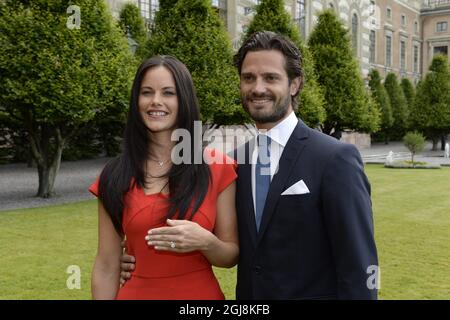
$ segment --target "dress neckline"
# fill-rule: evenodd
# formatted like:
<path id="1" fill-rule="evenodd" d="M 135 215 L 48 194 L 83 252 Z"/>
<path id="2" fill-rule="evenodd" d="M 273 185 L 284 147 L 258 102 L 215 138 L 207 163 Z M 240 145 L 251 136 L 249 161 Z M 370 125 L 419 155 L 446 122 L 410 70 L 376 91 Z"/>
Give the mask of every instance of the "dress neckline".
<path id="1" fill-rule="evenodd" d="M 169 196 L 170 195 L 162 192 L 158 192 L 147 194 L 145 192 L 144 188 L 138 187 L 142 193 L 145 197 L 158 196 L 162 197 L 167 199 Z"/>

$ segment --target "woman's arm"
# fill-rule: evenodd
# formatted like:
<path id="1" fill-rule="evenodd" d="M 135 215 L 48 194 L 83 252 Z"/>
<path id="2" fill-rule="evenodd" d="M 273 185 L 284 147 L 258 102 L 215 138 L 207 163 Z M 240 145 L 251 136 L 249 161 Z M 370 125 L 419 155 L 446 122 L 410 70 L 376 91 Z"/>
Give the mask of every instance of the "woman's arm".
<path id="1" fill-rule="evenodd" d="M 239 254 L 238 237 L 237 221 L 235 203 L 236 183 L 232 182 L 223 192 L 219 194 L 217 201 L 217 212 L 215 228 L 210 241 L 202 252 L 212 265 L 216 266 L 229 268 L 235 266 L 237 263 Z"/>
<path id="2" fill-rule="evenodd" d="M 122 251 L 120 243 L 121 242 L 121 238 L 115 229 L 110 218 L 100 200 L 98 202 L 98 212 L 99 216 L 98 223 L 98 249 L 92 273 L 91 286 L 92 296 L 94 300 L 105 299 L 115 299 L 117 293 L 119 288 L 120 266 L 120 258 Z"/>
<path id="3" fill-rule="evenodd" d="M 168 227 L 162 227 L 150 230 L 146 239 L 149 245 L 154 246 L 156 250 L 161 250 L 177 252 L 191 252 L 199 249 L 213 266 L 232 268 L 237 262 L 239 253 L 237 223 L 235 204 L 236 183 L 234 182 L 218 195 L 217 206 L 216 224 L 213 233 L 207 230 L 194 222 L 186 220 L 167 220 Z M 171 247 L 172 242 L 176 247 Z"/>

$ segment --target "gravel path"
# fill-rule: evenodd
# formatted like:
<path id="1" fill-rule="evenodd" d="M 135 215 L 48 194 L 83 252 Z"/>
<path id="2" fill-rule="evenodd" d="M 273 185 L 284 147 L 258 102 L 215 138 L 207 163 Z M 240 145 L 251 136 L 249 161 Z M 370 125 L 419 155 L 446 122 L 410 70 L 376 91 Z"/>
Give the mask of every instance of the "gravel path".
<path id="1" fill-rule="evenodd" d="M 100 159 L 76 161 L 72 162 L 63 162 L 55 181 L 54 196 L 48 199 L 44 199 L 35 197 L 38 189 L 38 177 L 37 168 L 27 168 L 26 164 L 18 164 L 4 165 L 0 166 L 0 211 L 15 209 L 39 207 L 65 203 L 75 202 L 96 198 L 87 191 L 89 187 L 99 174 L 109 158 L 100 158 Z"/>
<path id="2" fill-rule="evenodd" d="M 39 207 L 80 201 L 96 198 L 88 192 L 88 188 L 100 173 L 105 164 L 110 158 L 100 158 L 100 159 L 76 161 L 72 162 L 63 162 L 56 179 L 54 191 L 54 196 L 49 199 L 42 199 L 35 196 L 38 189 L 38 176 L 36 168 L 27 168 L 26 164 L 0 165 L 0 212 L 6 210 Z M 360 150 L 362 157 L 373 155 L 379 156 L 379 162 L 383 164 L 387 153 L 391 150 L 394 152 L 404 152 L 408 150 L 399 142 L 393 142 L 388 145 L 381 143 L 373 144 L 370 149 L 364 149 Z M 428 144 L 424 152 L 416 157 L 416 161 L 427 161 L 430 163 L 445 165 L 450 165 L 450 159 L 443 158 L 443 151 L 429 151 L 432 144 Z"/>

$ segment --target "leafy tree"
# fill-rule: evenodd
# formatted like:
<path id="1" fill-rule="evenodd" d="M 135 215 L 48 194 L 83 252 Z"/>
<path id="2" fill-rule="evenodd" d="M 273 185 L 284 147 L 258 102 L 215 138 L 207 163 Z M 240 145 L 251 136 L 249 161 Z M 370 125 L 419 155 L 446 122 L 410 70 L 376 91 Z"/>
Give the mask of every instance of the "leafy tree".
<path id="1" fill-rule="evenodd" d="M 411 153 L 411 160 L 413 167 L 414 165 L 414 157 L 415 155 L 423 150 L 426 142 L 424 137 L 421 133 L 415 132 L 409 132 L 404 136 L 403 140 L 405 145 Z"/>
<path id="2" fill-rule="evenodd" d="M 389 136 L 388 134 L 389 130 L 392 126 L 394 121 L 389 97 L 385 88 L 381 83 L 381 78 L 379 73 L 376 69 L 372 69 L 369 75 L 369 85 L 373 98 L 375 102 L 378 106 L 381 112 L 380 132 L 384 137 L 386 144 L 388 143 Z"/>
<path id="3" fill-rule="evenodd" d="M 238 102 L 239 96 L 239 86 L 238 77 L 232 62 L 233 54 L 231 43 L 222 21 L 213 9 L 209 0 L 184 0 L 172 1 L 160 1 L 160 9 L 156 15 L 155 26 L 147 43 L 147 57 L 158 54 L 165 55 L 173 55 L 182 61 L 188 68 L 192 75 L 196 88 L 201 108 L 202 119 L 219 125 L 241 123 L 249 119 Z"/>
<path id="4" fill-rule="evenodd" d="M 100 114 L 108 114 L 111 109 L 118 109 L 122 114 L 127 106 L 129 88 L 133 73 L 134 65 L 126 41 L 114 23 L 105 4 L 94 0 L 77 0 L 80 16 L 75 8 L 69 15 L 67 0 L 19 1 L 8 0 L 0 2 L 0 57 L 0 84 L 0 103 L 9 116 L 19 122 L 26 131 L 39 175 L 39 188 L 36 196 L 49 197 L 53 190 L 55 178 L 59 169 L 63 149 L 69 139 L 84 129 L 84 126 Z"/>
<path id="5" fill-rule="evenodd" d="M 375 132 L 379 129 L 380 117 L 380 112 L 377 106 L 366 91 L 357 60 L 354 56 L 351 47 L 347 28 L 343 24 L 331 10 L 324 10 L 318 17 L 318 21 L 310 36 L 308 43 L 314 59 L 316 72 L 318 76 L 318 81 L 324 91 L 325 100 L 326 118 L 322 131 L 329 134 L 333 131 L 339 132 L 345 129 L 356 130 L 366 132 Z"/>
<path id="6" fill-rule="evenodd" d="M 391 103 L 394 118 L 394 122 L 389 134 L 391 138 L 399 138 L 404 134 L 408 127 L 408 120 L 409 112 L 407 106 L 407 101 L 401 87 L 400 86 L 394 73 L 389 73 L 386 77 L 384 85 L 389 96 Z"/>
<path id="7" fill-rule="evenodd" d="M 417 86 L 415 103 L 411 112 L 411 120 L 412 124 L 433 139 L 433 150 L 437 150 L 437 141 L 440 136 L 450 132 L 450 71 L 446 56 L 438 55 L 433 58 L 428 72 L 424 79 Z"/>
<path id="8" fill-rule="evenodd" d="M 298 114 L 306 124 L 315 127 L 324 122 L 326 116 L 324 108 L 324 100 L 322 91 L 317 82 L 317 77 L 314 70 L 314 63 L 312 55 L 305 45 L 295 24 L 290 16 L 286 11 L 284 7 L 284 1 L 280 0 L 262 0 L 260 4 L 256 7 L 256 13 L 246 32 L 243 37 L 244 40 L 257 31 L 272 31 L 283 35 L 291 39 L 298 46 L 303 58 L 303 67 L 306 82 L 302 91 L 299 97 L 299 107 Z"/>

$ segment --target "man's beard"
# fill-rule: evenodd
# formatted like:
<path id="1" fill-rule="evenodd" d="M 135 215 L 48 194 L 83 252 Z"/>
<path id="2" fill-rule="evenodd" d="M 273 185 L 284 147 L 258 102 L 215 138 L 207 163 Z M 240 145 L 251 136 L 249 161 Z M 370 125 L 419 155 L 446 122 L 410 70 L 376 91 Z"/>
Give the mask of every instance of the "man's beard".
<path id="1" fill-rule="evenodd" d="M 291 101 L 291 96 L 287 95 L 276 105 L 272 96 L 266 96 L 258 97 L 253 96 L 245 97 L 242 102 L 244 109 L 251 117 L 255 122 L 264 124 L 267 123 L 272 123 L 277 122 L 285 117 L 289 108 Z M 272 107 L 271 113 L 267 114 L 262 114 L 257 111 L 252 114 L 249 109 L 247 101 L 253 98 L 267 98 L 273 101 L 274 105 Z"/>

